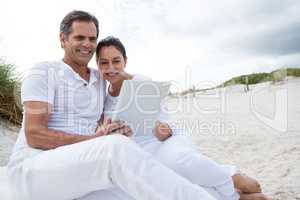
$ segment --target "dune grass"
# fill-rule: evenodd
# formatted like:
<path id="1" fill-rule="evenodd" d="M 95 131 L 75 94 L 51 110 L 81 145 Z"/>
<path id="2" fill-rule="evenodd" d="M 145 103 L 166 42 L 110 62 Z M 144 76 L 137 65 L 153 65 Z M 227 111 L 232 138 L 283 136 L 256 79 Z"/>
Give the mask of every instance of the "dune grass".
<path id="1" fill-rule="evenodd" d="M 6 63 L 2 60 L 0 60 L 0 118 L 7 120 L 12 123 L 18 125 L 20 125 L 22 120 L 22 108 L 20 105 L 20 81 L 18 76 L 15 72 L 15 69 L 14 65 Z"/>
<path id="2" fill-rule="evenodd" d="M 220 88 L 228 86 L 236 85 L 241 84 L 247 85 L 256 84 L 269 81 L 273 83 L 284 81 L 287 77 L 300 77 L 300 67 L 298 68 L 284 68 L 278 69 L 268 73 L 267 72 L 261 73 L 255 73 L 234 77 L 215 87 L 202 89 L 195 89 L 195 87 L 189 89 L 177 94 L 183 95 L 204 91 L 211 90 L 216 88 Z"/>
<path id="3" fill-rule="evenodd" d="M 222 87 L 239 84 L 255 84 L 270 81 L 274 83 L 282 81 L 288 76 L 296 77 L 300 77 L 300 68 L 282 68 L 273 71 L 269 73 L 256 73 L 238 76 L 233 78 L 229 80 L 224 82 L 221 86 Z"/>

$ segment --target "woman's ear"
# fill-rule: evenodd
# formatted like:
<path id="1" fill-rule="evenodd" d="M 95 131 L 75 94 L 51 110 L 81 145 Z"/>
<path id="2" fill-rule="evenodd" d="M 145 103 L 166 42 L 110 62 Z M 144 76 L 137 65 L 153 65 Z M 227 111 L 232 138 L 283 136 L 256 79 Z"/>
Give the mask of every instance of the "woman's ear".
<path id="1" fill-rule="evenodd" d="M 127 59 L 129 58 L 125 58 L 124 62 L 125 60 L 125 64 L 124 68 L 125 68 L 127 64 Z"/>

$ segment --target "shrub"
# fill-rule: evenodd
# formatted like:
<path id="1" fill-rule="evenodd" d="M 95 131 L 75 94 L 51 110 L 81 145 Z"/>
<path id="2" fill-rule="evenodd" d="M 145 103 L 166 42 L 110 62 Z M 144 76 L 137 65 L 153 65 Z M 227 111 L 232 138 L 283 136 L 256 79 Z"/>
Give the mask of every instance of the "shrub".
<path id="1" fill-rule="evenodd" d="M 0 60 L 0 118 L 5 119 L 15 124 L 20 125 L 22 120 L 22 109 L 19 102 L 20 102 L 20 82 L 18 77 L 15 73 L 15 68 L 13 65 L 5 63 L 4 61 Z"/>

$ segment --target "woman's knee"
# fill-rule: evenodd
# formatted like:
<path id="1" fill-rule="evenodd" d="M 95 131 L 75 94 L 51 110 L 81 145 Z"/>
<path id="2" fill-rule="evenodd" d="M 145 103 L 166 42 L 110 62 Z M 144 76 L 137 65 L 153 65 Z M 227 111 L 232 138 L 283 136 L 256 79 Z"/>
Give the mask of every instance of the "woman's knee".
<path id="1" fill-rule="evenodd" d="M 175 170 L 176 169 L 182 167 L 182 166 L 187 164 L 186 162 L 190 160 L 194 155 L 196 153 L 194 149 L 188 147 L 184 148 L 177 146 L 173 146 L 168 145 L 163 147 L 156 153 L 156 157 L 159 161 L 163 163 L 167 166 Z"/>

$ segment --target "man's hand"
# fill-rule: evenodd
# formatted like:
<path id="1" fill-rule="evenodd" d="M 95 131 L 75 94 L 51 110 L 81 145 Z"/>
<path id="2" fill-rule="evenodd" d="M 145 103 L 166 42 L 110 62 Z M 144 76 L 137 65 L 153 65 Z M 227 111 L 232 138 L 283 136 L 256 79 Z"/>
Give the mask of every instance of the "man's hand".
<path id="1" fill-rule="evenodd" d="M 130 127 L 123 122 L 111 122 L 113 121 L 109 118 L 104 117 L 103 123 L 97 127 L 96 134 L 96 136 L 101 136 L 113 134 L 121 134 L 129 137 L 130 136 L 132 135 L 132 131 Z"/>
<path id="2" fill-rule="evenodd" d="M 164 141 L 172 135 L 172 130 L 169 126 L 168 124 L 159 122 L 160 121 L 156 121 L 154 130 L 152 131 L 154 131 L 154 135 L 156 136 L 158 140 L 163 141 Z"/>

